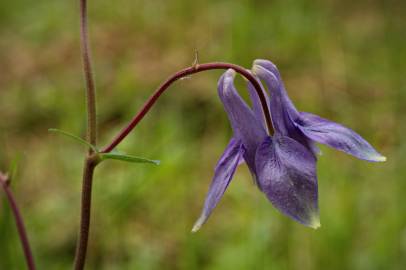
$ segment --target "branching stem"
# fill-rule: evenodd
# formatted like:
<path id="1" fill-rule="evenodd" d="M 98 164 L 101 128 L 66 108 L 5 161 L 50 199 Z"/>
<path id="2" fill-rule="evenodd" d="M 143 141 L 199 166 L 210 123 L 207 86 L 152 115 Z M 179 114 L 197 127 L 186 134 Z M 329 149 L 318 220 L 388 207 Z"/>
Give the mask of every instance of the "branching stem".
<path id="1" fill-rule="evenodd" d="M 90 51 L 88 37 L 87 8 L 87 0 L 80 0 L 80 21 L 82 57 L 83 64 L 83 68 L 86 84 L 87 125 L 87 141 L 96 148 L 97 140 L 96 97 L 95 83 L 94 82 L 90 55 Z M 85 159 L 83 176 L 82 189 L 81 211 L 80 228 L 75 256 L 74 269 L 80 270 L 84 269 L 86 257 L 90 226 L 91 208 L 92 186 L 94 169 L 97 164 L 93 157 L 94 151 L 93 147 L 89 147 L 89 156 Z"/>
<path id="2" fill-rule="evenodd" d="M 162 84 L 158 88 L 144 104 L 138 113 L 134 117 L 128 125 L 121 130 L 119 134 L 115 137 L 109 145 L 104 148 L 101 152 L 106 153 L 111 151 L 131 132 L 144 117 L 162 94 L 176 81 L 189 75 L 209 70 L 218 69 L 232 69 L 247 79 L 254 87 L 260 99 L 261 105 L 263 109 L 269 134 L 273 133 L 272 121 L 271 121 L 269 109 L 267 105 L 266 98 L 257 79 L 248 71 L 244 68 L 235 64 L 220 62 L 214 62 L 194 65 L 192 67 L 186 68 L 177 72 L 171 76 Z"/>
<path id="3" fill-rule="evenodd" d="M 163 93 L 176 81 L 189 75 L 209 70 L 218 69 L 232 69 L 247 79 L 254 87 L 259 97 L 265 116 L 267 126 L 270 134 L 273 130 L 269 110 L 266 99 L 260 84 L 254 76 L 247 70 L 240 66 L 228 63 L 218 62 L 199 64 L 197 61 L 192 67 L 186 68 L 177 72 L 171 76 L 156 90 L 130 122 L 127 126 L 123 128 L 119 134 L 114 138 L 112 142 L 101 151 L 103 153 L 111 152 L 136 126 L 144 117 Z M 91 211 L 91 204 L 92 186 L 94 170 L 98 162 L 97 155 L 91 147 L 88 156 L 85 160 L 83 176 L 82 190 L 81 213 L 80 229 L 77 246 L 74 266 L 76 270 L 82 270 L 85 264 L 89 234 Z M 96 146 L 97 140 L 96 101 L 96 96 L 90 57 L 90 51 L 88 37 L 87 12 L 87 0 L 80 0 L 81 42 L 83 63 L 83 67 L 86 83 L 86 94 L 88 129 L 87 130 L 87 140 L 91 145 Z"/>
<path id="4" fill-rule="evenodd" d="M 8 201 L 15 219 L 17 229 L 23 249 L 28 269 L 30 270 L 34 270 L 36 269 L 34 260 L 25 228 L 22 216 L 17 205 L 13 194 L 9 186 L 8 177 L 0 172 L 0 184 L 4 190 Z"/>

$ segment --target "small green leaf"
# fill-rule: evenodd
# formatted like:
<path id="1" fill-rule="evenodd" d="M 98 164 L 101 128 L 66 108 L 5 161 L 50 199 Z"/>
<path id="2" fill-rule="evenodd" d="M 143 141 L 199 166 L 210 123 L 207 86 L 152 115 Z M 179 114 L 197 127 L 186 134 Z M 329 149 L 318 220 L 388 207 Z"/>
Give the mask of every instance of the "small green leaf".
<path id="1" fill-rule="evenodd" d="M 11 168 L 9 169 L 10 175 L 10 179 L 16 179 L 19 166 L 19 164 L 21 159 L 21 155 L 19 152 L 12 160 L 9 166 Z"/>
<path id="2" fill-rule="evenodd" d="M 138 163 L 151 163 L 157 165 L 161 164 L 159 160 L 152 160 L 140 157 L 128 155 L 121 153 L 101 153 L 100 155 L 102 160 L 111 159 L 123 161 L 127 162 Z"/>
<path id="3" fill-rule="evenodd" d="M 83 139 L 75 135 L 65 131 L 57 129 L 52 128 L 47 130 L 50 132 L 58 133 L 60 134 L 68 137 L 75 140 L 80 143 L 90 148 L 97 153 L 98 151 L 96 147 Z"/>

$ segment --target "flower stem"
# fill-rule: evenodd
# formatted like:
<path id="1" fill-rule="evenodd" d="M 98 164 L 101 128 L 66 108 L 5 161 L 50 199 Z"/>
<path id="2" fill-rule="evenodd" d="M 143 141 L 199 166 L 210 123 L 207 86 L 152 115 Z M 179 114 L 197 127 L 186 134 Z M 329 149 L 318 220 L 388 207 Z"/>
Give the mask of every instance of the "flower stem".
<path id="1" fill-rule="evenodd" d="M 158 88 L 145 103 L 138 113 L 134 117 L 128 125 L 121 130 L 119 134 L 115 137 L 109 145 L 104 148 L 101 152 L 106 153 L 111 151 L 132 131 L 148 112 L 162 94 L 168 89 L 171 84 L 180 79 L 189 75 L 208 70 L 219 69 L 232 69 L 247 79 L 255 88 L 260 100 L 264 113 L 269 134 L 272 134 L 273 130 L 269 109 L 267 105 L 266 98 L 257 79 L 248 71 L 244 68 L 235 64 L 219 62 L 213 62 L 211 63 L 199 64 L 184 69 L 177 72 L 171 76 L 162 84 Z"/>
<path id="2" fill-rule="evenodd" d="M 36 269 L 34 260 L 30 246 L 26 231 L 23 220 L 15 199 L 11 190 L 8 183 L 8 177 L 0 172 L 0 184 L 6 193 L 7 199 L 9 203 L 14 216 L 18 232 L 23 249 L 27 265 L 29 270 L 34 270 Z"/>
<path id="3" fill-rule="evenodd" d="M 87 9 L 87 0 L 80 0 L 80 21 L 81 39 L 82 55 L 83 67 L 86 83 L 86 93 L 87 115 L 88 122 L 87 135 L 87 139 L 90 144 L 96 146 L 97 140 L 97 132 L 96 109 L 96 93 L 91 61 L 90 56 L 90 51 L 88 37 Z M 94 150 L 90 149 L 88 150 L 91 152 Z"/>
<path id="4" fill-rule="evenodd" d="M 76 251 L 74 266 L 74 270 L 80 270 L 84 269 L 85 262 L 86 258 L 89 233 L 90 226 L 91 208 L 92 190 L 92 186 L 94 170 L 98 162 L 92 156 L 88 156 L 85 160 L 83 175 L 82 189 L 81 210 L 81 215 L 80 228 Z"/>
<path id="5" fill-rule="evenodd" d="M 88 37 L 87 10 L 87 0 L 80 0 L 80 33 L 82 53 L 83 68 L 86 84 L 86 96 L 87 118 L 87 141 L 95 147 L 97 142 L 96 99 L 96 93 L 90 56 L 90 51 Z M 85 158 L 84 166 L 82 188 L 81 213 L 80 228 L 75 256 L 74 269 L 81 270 L 84 268 L 86 257 L 88 242 L 90 228 L 91 206 L 92 186 L 94 170 L 97 164 L 97 160 L 93 157 L 94 152 L 93 148 L 89 146 L 89 155 Z"/>

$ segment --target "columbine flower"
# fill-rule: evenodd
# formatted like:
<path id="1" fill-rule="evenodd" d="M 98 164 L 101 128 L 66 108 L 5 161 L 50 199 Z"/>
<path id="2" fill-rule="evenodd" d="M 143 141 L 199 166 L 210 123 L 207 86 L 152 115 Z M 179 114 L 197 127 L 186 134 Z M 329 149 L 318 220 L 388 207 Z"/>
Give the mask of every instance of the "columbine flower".
<path id="1" fill-rule="evenodd" d="M 352 130 L 337 123 L 322 118 L 316 115 L 305 112 L 299 112 L 292 103 L 287 94 L 278 70 L 274 64 L 267 60 L 254 60 L 253 72 L 267 85 L 271 97 L 270 102 L 270 107 L 274 128 L 284 135 L 294 139 L 316 153 L 318 149 L 314 146 L 314 142 L 322 143 L 356 157 L 364 160 L 377 162 L 386 160 L 386 158 L 380 154 L 365 140 L 359 135 Z"/>
<path id="2" fill-rule="evenodd" d="M 258 78 L 263 80 L 267 86 L 270 93 L 270 109 L 272 121 L 275 131 L 272 141 L 268 138 L 258 149 L 256 155 L 256 169 L 258 180 L 268 198 L 281 212 L 306 225 L 316 228 L 320 225 L 319 221 L 317 203 L 317 180 L 315 172 L 316 153 L 319 151 L 314 142 L 322 143 L 367 161 L 386 161 L 385 157 L 381 155 L 366 141 L 359 135 L 350 129 L 338 124 L 309 113 L 298 112 L 288 97 L 279 73 L 276 67 L 272 62 L 264 60 L 255 60 L 253 71 Z M 271 151 L 284 148 L 285 152 L 276 154 L 280 161 L 275 161 Z M 282 163 L 286 168 L 277 167 Z"/>
<path id="3" fill-rule="evenodd" d="M 259 188 L 280 212 L 305 225 L 315 228 L 320 227 L 318 205 L 318 191 L 316 171 L 316 155 L 319 151 L 314 142 L 322 143 L 367 161 L 386 161 L 385 157 L 381 155 L 366 141 L 359 135 L 350 129 L 338 124 L 309 113 L 297 111 L 287 94 L 277 68 L 272 62 L 265 60 L 255 60 L 252 72 L 260 79 L 264 81 L 270 93 L 269 105 L 275 133 L 271 136 L 266 132 L 263 112 L 257 95 L 252 85 L 248 82 L 248 87 L 253 104 L 252 110 L 238 94 L 234 86 L 235 71 L 229 70 L 220 78 L 218 85 L 218 91 L 233 129 L 233 137 L 219 161 L 215 169 L 215 174 L 207 196 L 201 216 L 195 224 L 192 231 L 197 231 L 205 222 L 221 198 L 230 182 L 237 167 L 243 160 L 247 164 Z"/>
<path id="4" fill-rule="evenodd" d="M 313 154 L 305 146 L 275 129 L 275 134 L 271 137 L 264 128 L 262 112 L 258 105 L 258 99 L 253 95 L 253 110 L 246 104 L 238 94 L 234 86 L 234 78 L 235 74 L 234 70 L 229 70 L 219 79 L 218 90 L 220 98 L 223 103 L 233 130 L 233 137 L 219 161 L 215 169 L 215 174 L 209 190 L 201 216 L 195 224 L 192 231 L 197 231 L 205 222 L 221 198 L 229 184 L 239 163 L 244 160 L 247 164 L 260 190 L 264 192 L 273 205 L 283 213 L 305 225 L 315 228 L 319 227 L 317 197 L 316 160 Z"/>

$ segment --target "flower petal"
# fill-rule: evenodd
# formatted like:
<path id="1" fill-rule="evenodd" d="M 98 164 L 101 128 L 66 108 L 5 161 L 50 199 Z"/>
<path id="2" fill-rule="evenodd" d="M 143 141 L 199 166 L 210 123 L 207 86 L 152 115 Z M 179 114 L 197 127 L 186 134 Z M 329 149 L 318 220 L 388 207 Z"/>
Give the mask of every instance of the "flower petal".
<path id="1" fill-rule="evenodd" d="M 232 138 L 225 151 L 221 157 L 215 169 L 215 174 L 208 192 L 205 202 L 203 210 L 200 217 L 196 222 L 193 227 L 192 232 L 198 231 L 201 227 L 207 220 L 211 213 L 218 203 L 223 195 L 228 186 L 241 159 L 245 151 L 241 141 L 236 139 Z"/>
<path id="2" fill-rule="evenodd" d="M 239 95 L 234 86 L 234 81 L 235 71 L 230 69 L 223 74 L 218 83 L 218 93 L 226 111 L 232 127 L 234 131 L 234 137 L 239 140 L 241 140 L 246 150 L 244 156 L 245 161 L 253 174 L 255 175 L 255 153 L 258 146 L 267 136 L 265 129 L 260 120 L 259 121 L 251 109 Z"/>
<path id="3" fill-rule="evenodd" d="M 318 149 L 301 131 L 295 124 L 295 119 L 299 118 L 299 114 L 287 94 L 282 81 L 276 67 L 272 62 L 264 60 L 256 60 L 253 67 L 253 71 L 258 77 L 264 81 L 271 95 L 270 104 L 271 116 L 275 131 L 280 134 L 291 138 L 297 141 L 303 145 L 315 155 L 321 153 Z"/>
<path id="4" fill-rule="evenodd" d="M 308 138 L 315 141 L 329 146 L 361 159 L 369 161 L 384 161 L 387 159 L 380 154 L 364 139 L 358 134 L 352 130 L 344 126 L 310 113 L 302 112 L 299 119 L 296 121 L 297 125 Z"/>
<path id="5" fill-rule="evenodd" d="M 316 171 L 316 160 L 313 154 L 302 145 L 289 137 L 276 135 L 272 138 L 268 137 L 258 149 L 256 155 L 256 168 L 258 177 L 258 181 L 261 186 L 262 190 L 275 207 L 284 214 L 305 225 L 314 228 L 320 227 L 318 205 L 318 189 Z"/>
<path id="6" fill-rule="evenodd" d="M 268 60 L 264 59 L 256 59 L 253 64 L 254 66 L 256 65 L 260 66 L 273 73 L 278 79 L 278 80 L 282 78 L 281 77 L 276 65 L 272 62 Z"/>
<path id="7" fill-rule="evenodd" d="M 253 109 L 255 115 L 261 122 L 264 128 L 266 129 L 266 126 L 265 113 L 263 110 L 261 103 L 256 90 L 253 85 L 249 82 L 248 81 L 247 86 L 249 91 L 249 95 L 252 102 L 252 111 Z M 262 86 L 262 84 L 258 79 L 259 84 L 261 87 L 263 93 L 266 98 L 266 100 L 268 108 L 270 108 L 270 104 L 268 95 L 266 91 Z"/>
<path id="8" fill-rule="evenodd" d="M 254 73 L 258 72 L 262 73 L 261 69 L 258 70 L 257 68 L 260 67 L 273 75 L 274 78 L 271 78 L 271 80 L 275 80 L 273 83 L 273 87 L 269 87 L 270 95 L 278 95 L 281 100 L 281 103 L 289 113 L 293 121 L 298 117 L 299 113 L 298 111 L 290 99 L 287 93 L 282 79 L 278 69 L 275 64 L 268 60 L 258 59 L 254 61 L 253 66 Z"/>

